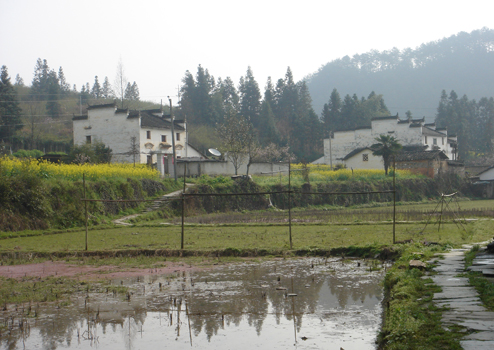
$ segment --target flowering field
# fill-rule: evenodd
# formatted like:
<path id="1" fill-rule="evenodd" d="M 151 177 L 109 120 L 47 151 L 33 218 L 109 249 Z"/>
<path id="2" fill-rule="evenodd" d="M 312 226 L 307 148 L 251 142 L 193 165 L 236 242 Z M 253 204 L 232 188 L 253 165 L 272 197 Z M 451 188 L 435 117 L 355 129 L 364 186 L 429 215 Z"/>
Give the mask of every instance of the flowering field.
<path id="1" fill-rule="evenodd" d="M 318 164 L 306 164 L 309 171 L 309 177 L 311 181 L 334 180 L 347 180 L 351 179 L 360 180 L 381 178 L 385 176 L 384 169 L 347 169 L 331 170 L 330 165 Z M 292 164 L 292 177 L 299 176 L 303 176 L 303 171 L 304 165 L 300 163 L 298 164 Z M 413 175 L 409 170 L 397 170 L 396 175 L 398 177 L 409 177 Z"/>
<path id="2" fill-rule="evenodd" d="M 326 183 L 330 181 L 379 181 L 393 178 L 390 176 L 386 177 L 383 169 L 371 169 L 367 170 L 363 169 L 347 169 L 331 170 L 330 165 L 316 164 L 307 164 L 308 174 L 304 170 L 304 165 L 300 163 L 291 165 L 291 177 L 292 185 L 299 186 L 306 182 L 307 175 L 310 183 Z M 253 176 L 257 184 L 264 185 L 272 185 L 278 183 L 288 183 L 288 177 L 286 173 L 281 174 L 273 174 L 270 176 Z M 396 175 L 396 179 L 415 178 L 422 176 L 414 174 L 407 170 L 397 170 Z"/>
<path id="3" fill-rule="evenodd" d="M 138 179 L 146 178 L 155 179 L 159 179 L 159 172 L 155 169 L 150 168 L 144 164 L 128 164 L 81 164 L 57 164 L 44 161 L 39 161 L 35 159 L 27 160 L 12 159 L 6 156 L 0 159 L 0 175 L 11 176 L 25 172 L 33 173 L 45 178 L 62 178 L 70 180 L 78 180 L 82 179 L 84 173 L 87 180 L 93 180 L 116 177 Z"/>

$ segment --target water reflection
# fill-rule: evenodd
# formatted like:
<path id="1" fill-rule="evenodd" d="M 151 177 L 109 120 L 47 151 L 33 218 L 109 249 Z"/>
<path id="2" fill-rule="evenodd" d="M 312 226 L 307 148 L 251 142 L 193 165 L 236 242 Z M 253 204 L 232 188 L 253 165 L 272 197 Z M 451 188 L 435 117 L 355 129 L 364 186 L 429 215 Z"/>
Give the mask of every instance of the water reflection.
<path id="1" fill-rule="evenodd" d="M 142 347 L 205 348 L 245 348 L 260 347 L 285 348 L 294 345 L 301 348 L 319 348 L 330 342 L 337 348 L 374 349 L 373 341 L 379 326 L 382 272 L 370 272 L 365 262 L 356 260 L 343 262 L 339 259 L 293 259 L 227 266 L 192 274 L 178 273 L 171 276 L 148 276 L 137 279 L 115 280 L 114 284 L 125 284 L 133 288 L 130 296 L 107 294 L 91 294 L 73 298 L 73 305 L 58 308 L 54 305 L 36 305 L 37 318 L 27 317 L 12 310 L 1 315 L 0 324 L 7 325 L 0 338 L 1 349 L 50 349 L 65 348 L 138 349 Z M 21 321 L 25 323 L 22 328 L 17 325 Z"/>

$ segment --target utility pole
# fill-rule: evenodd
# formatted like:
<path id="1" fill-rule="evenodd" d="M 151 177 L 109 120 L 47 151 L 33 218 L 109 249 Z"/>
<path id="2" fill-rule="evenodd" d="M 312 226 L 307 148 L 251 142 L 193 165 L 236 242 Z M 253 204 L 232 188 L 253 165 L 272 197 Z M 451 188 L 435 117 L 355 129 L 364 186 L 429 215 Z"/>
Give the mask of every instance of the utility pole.
<path id="1" fill-rule="evenodd" d="M 172 108 L 172 101 L 170 97 L 168 96 L 170 107 L 171 128 L 172 138 L 172 160 L 174 172 L 174 178 L 176 182 L 177 180 L 176 161 L 175 141 L 174 124 L 174 120 Z"/>
<path id="2" fill-rule="evenodd" d="M 330 160 L 330 169 L 333 170 L 332 159 L 332 145 L 331 140 L 332 132 L 330 129 L 329 136 L 329 144 Z"/>

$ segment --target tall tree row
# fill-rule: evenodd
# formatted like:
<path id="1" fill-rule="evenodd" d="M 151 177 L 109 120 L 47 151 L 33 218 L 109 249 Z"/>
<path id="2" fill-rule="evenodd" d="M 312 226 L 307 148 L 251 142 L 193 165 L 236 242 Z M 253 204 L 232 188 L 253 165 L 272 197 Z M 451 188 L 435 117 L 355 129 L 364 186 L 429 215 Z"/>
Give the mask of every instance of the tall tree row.
<path id="1" fill-rule="evenodd" d="M 1 67 L 0 80 L 0 142 L 8 141 L 12 137 L 16 130 L 22 129 L 21 114 L 21 109 L 18 100 L 17 95 L 8 73 L 7 67 L 5 65 Z"/>
<path id="2" fill-rule="evenodd" d="M 479 101 L 471 100 L 464 94 L 460 99 L 453 89 L 448 96 L 444 89 L 441 94 L 439 105 L 437 109 L 436 124 L 440 127 L 447 127 L 449 135 L 456 135 L 458 138 L 458 152 L 461 159 L 470 159 L 478 156 L 491 155 L 494 151 L 494 111 L 494 98 L 482 97 Z"/>
<path id="3" fill-rule="evenodd" d="M 385 103 L 382 95 L 378 95 L 372 91 L 367 98 L 363 97 L 359 98 L 355 93 L 351 97 L 348 93 L 342 100 L 337 90 L 333 89 L 328 102 L 324 104 L 321 117 L 324 124 L 325 138 L 331 132 L 358 128 L 364 126 L 369 126 L 372 118 L 376 117 L 389 116 L 390 112 Z"/>
<path id="4" fill-rule="evenodd" d="M 319 118 L 312 108 L 312 101 L 305 82 L 296 83 L 289 67 L 284 79 L 279 79 L 275 88 L 269 77 L 263 95 L 250 67 L 248 67 L 245 75 L 241 77 L 237 89 L 230 77 L 215 80 L 208 70 L 199 65 L 195 77 L 188 70 L 182 81 L 180 110 L 186 117 L 188 121 L 195 125 L 207 125 L 216 127 L 226 120 L 230 123 L 232 114 L 240 122 L 247 121 L 251 126 L 251 131 L 254 135 L 256 142 L 262 146 L 266 146 L 272 143 L 282 146 L 289 145 L 291 151 L 300 157 L 311 161 L 322 154 L 322 135 Z"/>

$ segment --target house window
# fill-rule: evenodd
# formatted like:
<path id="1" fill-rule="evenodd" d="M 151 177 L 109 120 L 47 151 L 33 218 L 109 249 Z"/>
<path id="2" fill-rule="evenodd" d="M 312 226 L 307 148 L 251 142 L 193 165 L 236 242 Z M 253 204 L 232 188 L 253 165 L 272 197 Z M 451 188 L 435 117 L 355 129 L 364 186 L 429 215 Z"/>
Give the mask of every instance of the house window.
<path id="1" fill-rule="evenodd" d="M 86 142 L 87 144 L 91 144 L 91 136 L 86 136 Z"/>
<path id="2" fill-rule="evenodd" d="M 180 141 L 180 133 L 176 133 L 176 140 L 179 141 Z"/>
<path id="3" fill-rule="evenodd" d="M 433 145 L 437 145 L 437 138 L 433 138 Z"/>
<path id="4" fill-rule="evenodd" d="M 147 155 L 147 165 L 152 165 L 152 155 Z"/>
<path id="5" fill-rule="evenodd" d="M 442 145 L 444 145 L 444 136 L 442 139 Z"/>
<path id="6" fill-rule="evenodd" d="M 369 160 L 368 155 L 369 154 L 362 154 L 362 160 L 365 162 Z"/>
<path id="7" fill-rule="evenodd" d="M 147 137 L 147 139 L 151 139 L 151 131 L 146 131 Z"/>
<path id="8" fill-rule="evenodd" d="M 166 142 L 166 135 L 161 135 L 161 142 Z"/>

